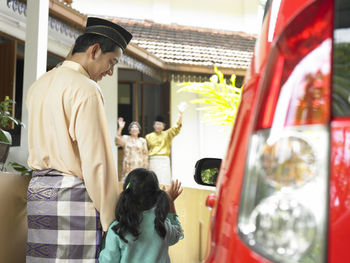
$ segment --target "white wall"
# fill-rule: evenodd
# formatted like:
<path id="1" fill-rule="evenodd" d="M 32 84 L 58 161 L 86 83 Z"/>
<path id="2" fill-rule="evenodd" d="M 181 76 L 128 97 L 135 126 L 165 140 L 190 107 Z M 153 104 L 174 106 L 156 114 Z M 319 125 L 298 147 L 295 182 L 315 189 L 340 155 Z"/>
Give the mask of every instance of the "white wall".
<path id="1" fill-rule="evenodd" d="M 114 143 L 114 139 L 116 134 L 117 129 L 118 103 L 118 70 L 116 65 L 112 76 L 107 75 L 100 81 L 98 83 L 102 90 L 104 98 L 105 103 L 105 107 L 109 129 L 112 147 L 116 167 L 117 169 L 117 156 L 118 158 L 117 148 Z"/>
<path id="2" fill-rule="evenodd" d="M 231 130 L 220 126 L 210 126 L 204 123 L 201 117 L 202 113 L 197 110 L 198 105 L 189 103 L 190 100 L 197 98 L 196 94 L 185 92 L 178 93 L 176 92 L 179 88 L 179 84 L 171 81 L 171 122 L 174 126 L 178 115 L 177 105 L 184 100 L 188 103 L 188 107 L 184 113 L 182 130 L 179 135 L 174 138 L 172 145 L 171 159 L 173 179 L 179 179 L 185 187 L 204 188 L 209 188 L 197 185 L 193 179 L 194 171 L 194 167 L 197 160 L 206 157 L 223 158 L 225 155 L 231 132 Z"/>

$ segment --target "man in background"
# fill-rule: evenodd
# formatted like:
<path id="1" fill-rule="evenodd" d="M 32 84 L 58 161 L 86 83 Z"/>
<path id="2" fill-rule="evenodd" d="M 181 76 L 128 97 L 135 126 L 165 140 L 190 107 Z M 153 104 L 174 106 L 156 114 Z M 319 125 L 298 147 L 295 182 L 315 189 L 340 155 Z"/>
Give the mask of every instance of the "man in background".
<path id="1" fill-rule="evenodd" d="M 170 156 L 171 144 L 174 137 L 179 134 L 182 126 L 182 121 L 183 113 L 187 106 L 187 103 L 180 103 L 178 106 L 178 117 L 175 126 L 165 130 L 165 119 L 161 116 L 157 116 L 154 122 L 153 129 L 154 127 L 154 132 L 150 133 L 145 136 L 147 143 L 149 158 L 149 168 L 154 171 L 158 178 L 159 183 L 162 184 L 170 185 L 172 177 L 171 172 L 170 160 Z"/>

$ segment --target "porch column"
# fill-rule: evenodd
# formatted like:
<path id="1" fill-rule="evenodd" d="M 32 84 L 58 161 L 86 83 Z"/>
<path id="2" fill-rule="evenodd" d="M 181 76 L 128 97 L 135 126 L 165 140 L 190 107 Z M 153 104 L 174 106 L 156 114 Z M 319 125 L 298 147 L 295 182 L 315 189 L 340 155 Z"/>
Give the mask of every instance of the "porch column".
<path id="1" fill-rule="evenodd" d="M 30 85 L 44 73 L 46 72 L 47 58 L 48 27 L 49 7 L 49 0 L 31 0 L 27 2 L 26 34 L 25 39 L 24 73 L 23 80 L 23 92 L 22 115 L 22 120 L 26 125 L 28 122 L 28 116 L 25 104 L 26 95 Z M 21 147 L 16 147 L 16 157 L 17 161 L 26 164 L 28 153 L 23 149 L 28 149 L 27 145 L 28 141 L 27 139 L 28 131 L 26 128 L 21 128 Z M 11 152 L 15 152 L 15 149 L 11 150 Z"/>
<path id="2" fill-rule="evenodd" d="M 32 0 L 27 2 L 27 9 L 26 30 L 25 47 L 24 70 L 24 78 L 23 82 L 25 92 L 33 82 L 46 72 L 47 58 L 47 50 L 48 28 L 49 6 L 49 0 Z"/>

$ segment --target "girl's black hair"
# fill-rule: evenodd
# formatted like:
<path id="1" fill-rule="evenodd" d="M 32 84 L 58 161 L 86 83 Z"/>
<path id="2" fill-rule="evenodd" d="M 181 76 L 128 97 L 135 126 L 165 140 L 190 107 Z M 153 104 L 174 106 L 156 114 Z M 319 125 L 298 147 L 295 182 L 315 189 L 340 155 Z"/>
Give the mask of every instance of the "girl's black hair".
<path id="1" fill-rule="evenodd" d="M 88 48 L 88 47 L 97 43 L 99 44 L 102 51 L 102 53 L 111 52 L 113 52 L 116 48 L 118 46 L 115 42 L 110 39 L 103 36 L 98 35 L 89 33 L 86 33 L 81 35 L 76 39 L 74 47 L 72 51 L 72 56 L 74 53 L 85 52 Z"/>
<path id="2" fill-rule="evenodd" d="M 169 202 L 169 198 L 166 192 L 165 192 L 159 188 L 159 183 L 156 174 L 152 171 L 142 168 L 138 168 L 131 171 L 126 178 L 123 187 L 123 191 L 120 195 L 119 201 L 118 201 L 115 213 L 116 219 L 118 222 L 112 229 L 123 241 L 127 243 L 125 236 L 128 233 L 132 234 L 136 241 L 140 233 L 139 226 L 142 220 L 142 212 L 155 207 L 155 228 L 160 237 L 164 238 L 166 234 L 166 229 L 164 223 L 170 209 Z"/>

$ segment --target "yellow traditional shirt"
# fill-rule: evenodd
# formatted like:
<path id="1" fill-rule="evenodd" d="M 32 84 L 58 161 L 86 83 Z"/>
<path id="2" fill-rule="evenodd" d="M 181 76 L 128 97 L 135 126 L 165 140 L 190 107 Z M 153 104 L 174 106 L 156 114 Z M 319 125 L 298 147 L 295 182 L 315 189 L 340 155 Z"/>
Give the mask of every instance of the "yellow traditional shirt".
<path id="1" fill-rule="evenodd" d="M 176 126 L 168 129 L 166 131 L 158 132 L 153 132 L 151 133 L 146 135 L 145 138 L 147 142 L 148 150 L 148 155 L 151 156 L 160 155 L 165 156 L 169 156 L 170 154 L 171 143 L 174 137 L 179 134 L 179 133 L 181 129 L 181 124 L 180 126 Z"/>
<path id="2" fill-rule="evenodd" d="M 97 83 L 90 79 L 88 74 L 81 65 L 72 61 L 65 61 L 61 66 L 46 73 L 31 86 L 26 97 L 26 104 L 29 112 L 28 127 L 28 143 L 29 151 L 28 166 L 35 170 L 48 169 L 54 169 L 64 173 L 73 175 L 83 179 L 88 193 L 95 207 L 100 213 L 100 221 L 105 232 L 114 219 L 114 212 L 119 193 L 118 181 L 104 106 L 103 96 Z"/>

